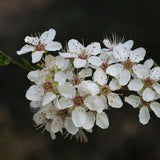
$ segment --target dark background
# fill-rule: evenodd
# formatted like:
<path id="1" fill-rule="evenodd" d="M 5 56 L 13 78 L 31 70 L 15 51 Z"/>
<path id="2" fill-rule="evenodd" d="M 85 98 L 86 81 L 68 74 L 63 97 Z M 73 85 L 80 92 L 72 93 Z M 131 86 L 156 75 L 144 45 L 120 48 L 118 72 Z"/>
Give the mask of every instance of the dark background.
<path id="1" fill-rule="evenodd" d="M 29 108 L 29 103 L 25 97 L 25 93 L 30 85 L 30 83 L 26 76 L 27 72 L 12 66 L 0 67 L 0 160 L 50 160 L 54 159 L 59 160 L 63 159 L 76 160 L 117 160 L 160 160 L 160 120 L 152 112 L 150 123 L 145 126 L 141 125 L 138 121 L 138 110 L 132 108 L 132 107 L 125 104 L 122 109 L 112 109 L 107 112 L 110 120 L 110 127 L 106 131 L 95 127 L 93 134 L 87 134 L 89 139 L 89 143 L 85 144 L 78 143 L 74 140 L 65 139 L 59 134 L 56 140 L 52 141 L 49 134 L 45 132 L 41 135 L 41 130 L 35 131 L 33 126 L 32 115 Z M 56 40 L 63 42 L 67 41 L 72 38 L 77 39 L 81 41 L 83 39 L 86 45 L 92 41 L 102 41 L 105 35 L 114 32 L 121 36 L 126 35 L 126 40 L 131 39 L 135 41 L 135 48 L 142 46 L 147 50 L 147 58 L 151 57 L 160 64 L 159 46 L 160 28 L 160 11 L 159 0 L 80 0 L 0 0 L 0 49 L 7 53 L 20 62 L 22 57 L 16 55 L 16 51 L 20 49 L 24 44 L 24 37 L 35 32 L 42 32 L 53 27 L 57 30 Z M 22 56 L 31 60 L 30 54 Z"/>

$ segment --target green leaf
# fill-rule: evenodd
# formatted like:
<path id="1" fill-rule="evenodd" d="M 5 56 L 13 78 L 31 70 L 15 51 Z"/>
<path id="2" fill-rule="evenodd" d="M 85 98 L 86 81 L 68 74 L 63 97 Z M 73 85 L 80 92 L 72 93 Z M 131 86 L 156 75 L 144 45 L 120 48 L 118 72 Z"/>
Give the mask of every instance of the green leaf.
<path id="1" fill-rule="evenodd" d="M 0 66 L 5 66 L 10 64 L 10 59 L 6 56 L 0 55 Z"/>
<path id="2" fill-rule="evenodd" d="M 56 91 L 54 90 L 52 90 L 52 93 L 56 95 Z"/>
<path id="3" fill-rule="evenodd" d="M 154 66 L 157 67 L 159 67 L 159 65 L 155 62 L 154 61 Z"/>
<path id="4" fill-rule="evenodd" d="M 54 81 L 52 82 L 54 87 L 57 87 L 59 83 L 57 82 L 59 81 Z"/>
<path id="5" fill-rule="evenodd" d="M 24 62 L 24 66 L 31 70 L 36 70 L 36 68 L 35 68 L 31 65 L 29 61 L 23 58 L 22 61 Z"/>

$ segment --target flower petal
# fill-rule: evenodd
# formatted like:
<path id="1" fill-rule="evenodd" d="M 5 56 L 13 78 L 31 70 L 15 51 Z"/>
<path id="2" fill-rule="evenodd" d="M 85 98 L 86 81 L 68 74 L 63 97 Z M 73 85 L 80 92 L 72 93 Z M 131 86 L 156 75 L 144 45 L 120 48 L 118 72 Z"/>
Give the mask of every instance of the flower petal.
<path id="1" fill-rule="evenodd" d="M 64 125 L 66 129 L 70 134 L 74 135 L 78 132 L 79 128 L 76 127 L 72 121 L 73 120 L 69 117 L 66 117 L 64 124 Z"/>
<path id="2" fill-rule="evenodd" d="M 150 115 L 147 107 L 144 106 L 140 109 L 139 114 L 139 119 L 140 123 L 142 123 L 144 125 L 148 123 L 150 119 Z"/>
<path id="3" fill-rule="evenodd" d="M 102 85 L 106 84 L 108 80 L 107 77 L 106 73 L 100 68 L 97 68 L 93 75 L 93 81 L 101 85 Z"/>
<path id="4" fill-rule="evenodd" d="M 104 45 L 108 48 L 112 48 L 112 44 L 111 43 L 108 39 L 104 39 L 103 42 Z"/>
<path id="5" fill-rule="evenodd" d="M 56 56 L 55 65 L 56 63 L 57 67 L 63 71 L 66 69 L 67 69 L 67 68 L 69 64 L 69 60 L 65 59 L 64 58 L 60 56 Z"/>
<path id="6" fill-rule="evenodd" d="M 32 63 L 35 63 L 41 60 L 43 53 L 43 51 L 36 51 L 32 53 Z"/>
<path id="7" fill-rule="evenodd" d="M 33 101 L 31 102 L 30 103 L 30 107 L 36 109 L 36 108 L 40 108 L 41 104 L 41 102 L 39 101 Z"/>
<path id="8" fill-rule="evenodd" d="M 105 129 L 109 127 L 109 121 L 107 115 L 106 116 L 105 112 L 100 112 L 102 113 L 97 113 L 96 120 L 96 125 L 103 129 Z"/>
<path id="9" fill-rule="evenodd" d="M 88 62 L 95 66 L 100 66 L 102 63 L 101 59 L 99 57 L 95 56 L 92 56 L 88 58 Z"/>
<path id="10" fill-rule="evenodd" d="M 33 121 L 38 125 L 40 125 L 44 123 L 45 122 L 45 118 L 43 114 L 42 110 L 41 110 L 37 112 L 33 115 Z"/>
<path id="11" fill-rule="evenodd" d="M 95 123 L 95 117 L 94 113 L 90 112 L 87 112 L 86 114 L 87 116 L 86 121 L 83 126 L 83 128 L 88 130 L 92 129 Z"/>
<path id="12" fill-rule="evenodd" d="M 73 106 L 73 101 L 70 99 L 64 98 L 66 97 L 62 97 L 59 99 L 57 98 L 55 102 L 55 107 L 59 109 L 64 109 L 69 108 Z"/>
<path id="13" fill-rule="evenodd" d="M 82 78 L 84 78 L 92 76 L 92 69 L 90 68 L 85 68 L 87 69 L 82 69 L 79 73 L 79 77 Z"/>
<path id="14" fill-rule="evenodd" d="M 56 51 L 61 49 L 62 47 L 61 43 L 60 42 L 52 41 L 48 43 L 47 43 L 45 47 L 45 50 L 50 51 Z"/>
<path id="15" fill-rule="evenodd" d="M 76 95 L 76 91 L 75 88 L 73 88 L 71 83 L 67 82 L 63 85 L 59 86 L 58 85 L 58 90 L 61 95 L 62 95 L 66 98 L 72 98 Z"/>
<path id="16" fill-rule="evenodd" d="M 108 97 L 108 101 L 109 105 L 113 107 L 114 108 L 121 108 L 123 105 L 123 103 L 121 99 L 118 95 L 118 94 L 112 92 L 110 93 L 109 93 L 107 97 Z"/>
<path id="17" fill-rule="evenodd" d="M 143 48 L 141 47 L 139 48 L 138 48 L 134 50 L 129 53 L 129 58 L 130 58 L 132 62 L 134 62 L 138 63 L 144 59 L 146 52 L 147 51 Z"/>
<path id="18" fill-rule="evenodd" d="M 84 59 L 76 58 L 75 60 L 74 58 L 73 64 L 74 62 L 74 67 L 77 68 L 81 68 L 85 66 L 86 64 L 86 60 Z"/>
<path id="19" fill-rule="evenodd" d="M 56 73 L 54 79 L 54 81 L 58 81 L 59 86 L 60 85 L 63 85 L 66 81 L 66 76 L 64 72 L 60 71 Z"/>
<path id="20" fill-rule="evenodd" d="M 131 49 L 133 47 L 134 41 L 133 40 L 129 40 L 127 41 L 122 44 L 123 46 L 124 47 L 128 49 Z"/>
<path id="21" fill-rule="evenodd" d="M 26 94 L 26 98 L 29 100 L 34 101 L 39 101 L 42 97 L 44 93 L 44 92 L 43 88 L 37 85 L 33 85 L 27 90 Z"/>
<path id="22" fill-rule="evenodd" d="M 62 125 L 63 127 L 62 118 L 58 116 L 55 116 L 52 121 L 51 126 L 51 131 L 54 133 L 58 133 L 56 132 L 62 131 Z"/>
<path id="23" fill-rule="evenodd" d="M 27 76 L 28 79 L 32 82 L 36 82 L 38 79 L 39 81 L 39 79 L 41 76 L 40 71 L 30 71 Z"/>
<path id="24" fill-rule="evenodd" d="M 56 32 L 54 29 L 50 29 L 50 30 L 43 32 L 41 36 L 40 35 L 40 40 L 41 44 L 48 44 L 46 43 L 50 42 L 55 38 Z"/>
<path id="25" fill-rule="evenodd" d="M 147 70 L 151 69 L 152 65 L 153 67 L 154 61 L 151 59 L 149 59 L 145 61 L 143 65 L 145 66 L 145 68 L 149 69 Z"/>
<path id="26" fill-rule="evenodd" d="M 159 81 L 160 79 L 160 67 L 154 67 L 150 72 L 150 78 L 154 80 Z"/>
<path id="27" fill-rule="evenodd" d="M 120 74 L 119 81 L 120 85 L 124 86 L 125 84 L 126 86 L 129 81 L 131 77 L 131 75 L 129 71 L 125 69 L 123 70 L 122 70 Z"/>
<path id="28" fill-rule="evenodd" d="M 142 97 L 143 95 L 143 100 L 148 102 L 153 100 L 155 97 L 155 93 L 152 89 L 148 88 L 146 88 L 143 92 Z"/>
<path id="29" fill-rule="evenodd" d="M 154 102 L 150 104 L 150 107 L 157 117 L 160 118 L 160 103 L 156 102 Z"/>
<path id="30" fill-rule="evenodd" d="M 100 97 L 96 96 L 87 96 L 89 97 L 85 98 L 84 103 L 89 109 L 93 111 L 97 111 L 99 113 L 103 111 L 106 107 L 106 101 L 103 100 L 105 99 L 100 99 Z"/>
<path id="31" fill-rule="evenodd" d="M 123 66 L 122 65 L 118 63 L 119 64 L 114 64 L 110 66 L 106 69 L 106 73 L 116 78 L 119 78 L 120 73 L 123 68 Z"/>
<path id="32" fill-rule="evenodd" d="M 26 45 L 22 47 L 20 51 L 17 51 L 17 54 L 20 55 L 33 51 L 34 51 L 34 47 L 29 45 Z"/>
<path id="33" fill-rule="evenodd" d="M 123 61 L 127 60 L 128 56 L 128 52 L 127 49 L 126 49 L 120 45 L 118 45 L 113 48 L 113 53 L 115 57 L 118 61 Z"/>
<path id="34" fill-rule="evenodd" d="M 82 91 L 83 91 L 92 95 L 93 97 L 93 95 L 97 95 L 99 92 L 99 87 L 97 86 L 98 85 L 93 82 L 88 80 L 89 81 L 84 81 L 79 85 L 76 87 L 78 88 Z"/>
<path id="35" fill-rule="evenodd" d="M 155 83 L 154 85 L 153 83 L 153 87 L 158 94 L 160 95 L 160 84 L 159 83 Z"/>
<path id="36" fill-rule="evenodd" d="M 118 90 L 122 87 L 121 86 L 119 83 L 119 79 L 114 78 L 110 81 L 109 86 L 112 91 Z"/>
<path id="37" fill-rule="evenodd" d="M 140 97 L 135 95 L 129 95 L 131 96 L 125 97 L 125 102 L 129 103 L 131 105 L 135 108 L 139 107 L 139 106 L 141 103 Z"/>
<path id="38" fill-rule="evenodd" d="M 133 65 L 133 70 L 135 74 L 136 74 L 138 78 L 143 79 L 147 78 L 149 74 L 149 72 L 147 68 L 145 68 L 142 64 L 138 64 L 134 66 Z"/>
<path id="39" fill-rule="evenodd" d="M 70 41 L 69 39 L 68 46 L 69 51 L 74 53 L 79 54 L 83 52 L 84 52 L 85 48 L 80 42 L 74 39 L 71 39 Z"/>
<path id="40" fill-rule="evenodd" d="M 75 126 L 78 127 L 82 127 L 86 121 L 87 116 L 86 113 L 85 109 L 81 107 L 76 107 L 72 112 L 72 120 Z"/>
<path id="41" fill-rule="evenodd" d="M 73 53 L 61 53 L 60 51 L 59 55 L 60 53 L 60 56 L 67 58 L 77 58 L 79 56 L 77 54 Z"/>
<path id="42" fill-rule="evenodd" d="M 44 106 L 48 104 L 56 98 L 56 95 L 51 92 L 47 92 L 43 97 L 43 100 L 42 105 Z"/>
<path id="43" fill-rule="evenodd" d="M 101 48 L 100 43 L 96 42 L 94 42 L 90 44 L 86 47 L 86 52 L 90 55 L 97 55 L 97 54 L 101 53 Z"/>
<path id="44" fill-rule="evenodd" d="M 133 81 L 132 79 L 128 85 L 128 89 L 132 91 L 140 91 L 143 87 L 144 84 L 143 83 L 140 79 L 133 79 Z"/>
<path id="45" fill-rule="evenodd" d="M 39 43 L 39 38 L 38 37 L 34 37 L 26 36 L 24 40 L 25 42 L 33 45 L 34 46 L 38 45 Z"/>

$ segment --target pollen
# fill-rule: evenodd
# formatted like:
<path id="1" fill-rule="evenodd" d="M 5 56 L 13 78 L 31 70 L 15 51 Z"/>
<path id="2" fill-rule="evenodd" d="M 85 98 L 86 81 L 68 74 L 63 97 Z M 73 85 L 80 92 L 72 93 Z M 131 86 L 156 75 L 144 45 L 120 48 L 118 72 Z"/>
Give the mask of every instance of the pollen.
<path id="1" fill-rule="evenodd" d="M 113 103 L 113 100 L 110 100 L 111 103 Z"/>
<path id="2" fill-rule="evenodd" d="M 114 98 L 117 96 L 113 95 L 113 99 Z"/>
<path id="3" fill-rule="evenodd" d="M 51 61 L 52 61 L 52 59 L 48 59 Z"/>
<path id="4" fill-rule="evenodd" d="M 56 57 L 54 57 L 54 60 L 56 60 Z"/>

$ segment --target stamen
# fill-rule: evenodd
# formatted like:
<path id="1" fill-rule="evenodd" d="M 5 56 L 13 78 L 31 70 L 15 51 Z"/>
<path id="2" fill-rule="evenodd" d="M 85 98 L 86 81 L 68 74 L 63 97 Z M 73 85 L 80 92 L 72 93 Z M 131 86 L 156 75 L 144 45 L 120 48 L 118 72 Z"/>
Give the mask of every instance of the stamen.
<path id="1" fill-rule="evenodd" d="M 144 86 L 144 87 L 148 88 L 152 88 L 153 84 L 153 80 L 149 78 L 143 80 Z"/>
<path id="2" fill-rule="evenodd" d="M 53 90 L 53 86 L 52 82 L 49 81 L 45 83 L 44 84 L 43 86 L 45 91 L 47 92 L 51 92 Z"/>
<path id="3" fill-rule="evenodd" d="M 107 85 L 103 85 L 101 89 L 100 88 L 100 93 L 105 96 L 107 96 L 110 92 L 111 91 L 109 86 Z"/>
<path id="4" fill-rule="evenodd" d="M 43 44 L 39 44 L 35 46 L 35 50 L 37 51 L 41 51 L 45 50 L 45 46 Z"/>
<path id="5" fill-rule="evenodd" d="M 73 102 L 76 106 L 80 106 L 84 104 L 84 98 L 82 96 L 78 95 L 79 96 L 75 96 L 73 100 Z"/>
<path id="6" fill-rule="evenodd" d="M 81 79 L 79 77 L 75 77 L 77 78 L 72 79 L 72 85 L 79 85 L 81 83 Z"/>
<path id="7" fill-rule="evenodd" d="M 131 60 L 127 59 L 123 64 L 124 69 L 125 69 L 129 70 L 133 68 L 133 62 Z"/>
<path id="8" fill-rule="evenodd" d="M 83 59 L 88 59 L 88 55 L 84 53 L 82 53 L 78 55 L 78 58 Z"/>

